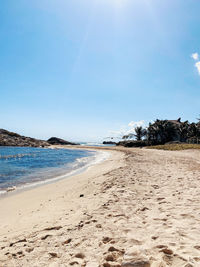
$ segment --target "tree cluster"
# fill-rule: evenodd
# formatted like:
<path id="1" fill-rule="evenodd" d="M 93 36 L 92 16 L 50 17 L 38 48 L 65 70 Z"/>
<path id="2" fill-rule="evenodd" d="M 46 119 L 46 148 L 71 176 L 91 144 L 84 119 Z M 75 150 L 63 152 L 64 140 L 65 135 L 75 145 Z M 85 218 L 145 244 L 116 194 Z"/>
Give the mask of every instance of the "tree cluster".
<path id="1" fill-rule="evenodd" d="M 134 138 L 138 141 L 144 141 L 147 145 L 151 145 L 164 144 L 168 142 L 179 141 L 177 142 L 199 143 L 200 141 L 200 120 L 199 118 L 197 123 L 194 122 L 190 123 L 187 121 L 181 122 L 181 121 L 180 117 L 179 119 L 175 121 L 165 120 L 161 120 L 157 119 L 154 123 L 149 123 L 149 125 L 146 129 L 141 126 L 135 128 L 135 133 L 133 134 L 134 133 L 121 137 L 125 140 L 130 140 Z"/>

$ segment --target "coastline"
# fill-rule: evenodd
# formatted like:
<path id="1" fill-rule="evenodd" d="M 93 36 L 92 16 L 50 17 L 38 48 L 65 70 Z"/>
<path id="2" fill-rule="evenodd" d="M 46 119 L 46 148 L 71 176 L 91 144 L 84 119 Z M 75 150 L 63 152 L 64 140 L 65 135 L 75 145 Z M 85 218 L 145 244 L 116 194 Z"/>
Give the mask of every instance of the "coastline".
<path id="1" fill-rule="evenodd" d="M 79 196 L 86 191 L 84 187 L 86 182 L 91 182 L 92 178 L 96 175 L 103 175 L 104 172 L 109 171 L 114 167 L 112 164 L 116 160 L 120 160 L 121 156 L 116 152 L 110 152 L 109 158 L 108 158 L 101 162 L 84 167 L 82 172 L 74 175 L 66 176 L 61 179 L 57 180 L 53 180 L 49 182 L 41 185 L 23 189 L 14 191 L 9 193 L 4 197 L 0 198 L 0 209 L 1 213 L 0 220 L 0 237 L 6 234 L 8 237 L 12 231 L 11 237 L 15 233 L 22 231 L 27 228 L 28 229 L 32 228 L 37 229 L 37 224 L 39 224 L 38 217 L 41 205 L 46 204 L 45 207 L 47 214 L 47 204 L 53 200 L 60 198 L 61 195 L 67 195 L 71 193 L 79 199 Z M 22 216 L 26 217 L 28 212 L 29 216 L 32 212 L 34 214 L 33 218 L 26 218 L 27 222 L 22 221 L 20 228 L 20 223 Z M 72 149 L 80 149 L 79 147 L 74 147 L 73 145 Z M 61 146 L 56 146 L 56 148 L 66 148 Z M 16 223 L 17 228 L 16 230 L 13 223 Z M 53 213 L 54 213 L 54 210 L 49 211 Z M 89 150 L 96 150 L 92 148 Z M 86 146 L 85 150 L 88 150 Z M 51 216 L 48 213 L 48 217 Z M 48 228 L 48 222 L 46 226 Z M 22 209 L 25 213 L 23 214 Z M 9 227 L 9 222 L 11 223 Z M 84 149 L 82 146 L 81 149 Z"/>
<path id="2" fill-rule="evenodd" d="M 74 176 L 82 173 L 92 166 L 94 165 L 102 162 L 110 157 L 110 153 L 108 152 L 98 151 L 93 148 L 94 149 L 84 148 L 83 146 L 82 150 L 85 150 L 89 152 L 92 151 L 97 153 L 93 156 L 86 158 L 88 159 L 86 163 L 82 166 L 77 168 L 73 168 L 69 171 L 66 170 L 66 173 L 60 174 L 54 177 L 53 177 L 35 182 L 25 184 L 18 187 L 19 186 L 14 186 L 14 189 L 9 191 L 0 191 L 0 199 L 3 198 L 9 197 L 12 195 L 20 194 L 22 192 L 48 184 L 51 184 L 67 178 L 70 178 Z M 57 146 L 53 145 L 48 149 L 56 149 L 81 150 L 81 147 L 65 146 Z M 77 159 L 77 161 L 82 161 L 86 159 L 84 158 L 79 158 L 81 159 Z"/>
<path id="3" fill-rule="evenodd" d="M 198 212 L 200 202 L 199 197 L 200 191 L 199 166 L 200 151 L 167 151 L 116 147 L 114 148 L 96 148 L 111 152 L 110 158 L 91 167 L 81 174 L 60 181 L 23 192 L 17 195 L 0 200 L 0 209 L 1 213 L 0 222 L 0 266 L 10 267 L 19 266 L 42 266 L 58 267 L 62 266 L 107 267 L 122 267 L 129 266 L 152 267 L 170 266 L 179 267 L 199 267 L 200 257 L 199 238 L 200 240 L 199 226 L 200 216 Z"/>

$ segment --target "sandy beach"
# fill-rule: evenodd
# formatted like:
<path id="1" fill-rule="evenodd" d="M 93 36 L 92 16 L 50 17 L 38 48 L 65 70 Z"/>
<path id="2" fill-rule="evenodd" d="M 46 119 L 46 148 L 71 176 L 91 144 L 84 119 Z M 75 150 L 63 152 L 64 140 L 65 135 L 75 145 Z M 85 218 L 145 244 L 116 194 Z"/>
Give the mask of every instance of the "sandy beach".
<path id="1" fill-rule="evenodd" d="M 66 266 L 105 267 L 161 267 L 170 266 L 183 267 L 200 266 L 200 233 L 199 229 L 200 219 L 199 209 L 200 205 L 200 150 L 174 151 L 168 151 L 114 147 L 104 149 L 112 155 L 106 160 L 91 167 L 81 174 L 50 184 L 45 185 L 0 199 L 0 267 L 7 267 L 15 266 L 38 267 L 46 266 L 55 267 Z"/>

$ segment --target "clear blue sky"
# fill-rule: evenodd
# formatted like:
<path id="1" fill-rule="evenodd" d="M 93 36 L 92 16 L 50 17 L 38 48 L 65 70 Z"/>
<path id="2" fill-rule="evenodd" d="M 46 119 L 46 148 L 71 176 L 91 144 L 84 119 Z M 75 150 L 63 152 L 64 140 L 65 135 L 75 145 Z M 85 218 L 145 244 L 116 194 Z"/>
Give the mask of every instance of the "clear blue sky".
<path id="1" fill-rule="evenodd" d="M 97 0 L 2 0 L 0 12 L 0 127 L 26 135 L 41 138 L 47 138 L 51 136 L 58 136 L 71 140 L 94 140 L 108 135 L 108 131 L 117 130 L 131 121 L 162 119 L 175 119 L 179 117 L 192 121 L 196 119 L 200 113 L 200 76 L 191 55 L 196 52 L 200 54 L 200 1 L 192 0 Z"/>

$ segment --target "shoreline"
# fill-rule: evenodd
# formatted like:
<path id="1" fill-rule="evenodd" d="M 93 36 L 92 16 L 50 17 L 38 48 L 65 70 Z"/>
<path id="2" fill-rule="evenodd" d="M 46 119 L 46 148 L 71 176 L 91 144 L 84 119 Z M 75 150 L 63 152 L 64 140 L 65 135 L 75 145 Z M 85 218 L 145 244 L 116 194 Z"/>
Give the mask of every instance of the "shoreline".
<path id="1" fill-rule="evenodd" d="M 199 228 L 200 216 L 199 212 L 200 200 L 200 181 L 199 177 L 200 167 L 200 150 L 180 151 L 165 151 L 118 147 L 102 149 L 111 151 L 111 157 L 103 162 L 93 166 L 84 172 L 70 179 L 66 179 L 31 190 L 0 200 L 0 266 L 11 267 L 20 266 L 61 267 L 122 267 L 129 266 L 152 267 L 198 267 L 200 260 L 200 249 L 199 245 L 200 235 Z"/>
<path id="2" fill-rule="evenodd" d="M 83 147 L 82 150 L 97 152 L 95 156 L 90 156 L 94 158 L 89 161 L 84 165 L 84 166 L 73 169 L 64 174 L 61 174 L 57 176 L 39 181 L 26 184 L 19 186 L 14 186 L 15 189 L 8 191 L 5 188 L 5 191 L 1 190 L 0 193 L 0 199 L 9 197 L 13 195 L 19 194 L 25 191 L 34 189 L 47 184 L 52 184 L 60 181 L 64 179 L 71 179 L 72 177 L 82 173 L 92 166 L 100 163 L 106 160 L 110 157 L 110 153 L 102 151 L 100 152 L 94 148 L 91 149 Z M 77 146 L 73 148 L 73 146 L 51 146 L 50 149 L 56 149 L 81 150 L 81 148 L 77 147 Z"/>
<path id="3" fill-rule="evenodd" d="M 8 193 L 7 196 L 0 199 L 0 209 L 1 213 L 0 222 L 0 238 L 5 234 L 10 235 L 8 234 L 12 231 L 11 237 L 15 231 L 12 230 L 14 220 L 18 226 L 17 232 L 19 232 L 19 222 L 21 218 L 23 208 L 25 207 L 25 213 L 23 216 L 28 213 L 30 215 L 37 205 L 36 214 L 38 212 L 42 203 L 46 202 L 50 202 L 57 197 L 58 199 L 60 195 L 70 193 L 73 188 L 73 191 L 76 184 L 78 188 L 85 184 L 88 180 L 92 180 L 95 174 L 102 175 L 105 171 L 109 171 L 114 167 L 109 163 L 116 159 L 121 158 L 121 155 L 119 156 L 118 152 L 110 152 L 110 157 L 102 162 L 89 166 L 82 172 L 78 174 L 49 183 L 26 189 L 19 192 L 16 191 Z M 38 218 L 34 216 L 34 218 L 28 220 L 27 228 L 34 227 L 38 222 Z M 76 194 L 78 198 L 83 190 L 79 189 L 80 193 L 76 192 L 72 195 Z M 22 228 L 26 227 L 22 220 Z M 6 223 L 12 221 L 11 225 Z M 68 189 L 64 189 L 66 186 Z"/>

